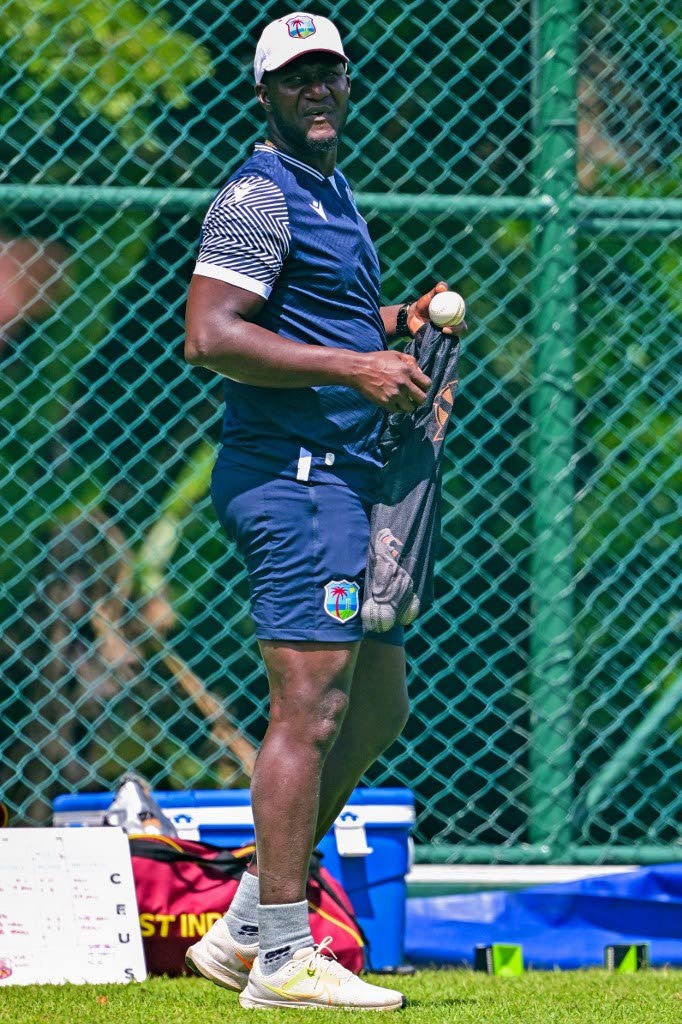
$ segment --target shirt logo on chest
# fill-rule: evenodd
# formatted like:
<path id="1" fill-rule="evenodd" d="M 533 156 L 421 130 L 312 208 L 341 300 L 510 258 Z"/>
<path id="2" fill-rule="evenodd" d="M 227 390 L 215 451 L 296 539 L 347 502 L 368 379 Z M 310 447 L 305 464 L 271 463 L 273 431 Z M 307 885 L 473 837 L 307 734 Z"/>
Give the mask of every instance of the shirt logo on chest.
<path id="1" fill-rule="evenodd" d="M 237 183 L 234 185 L 233 192 L 232 201 L 236 203 L 240 202 L 256 188 L 256 182 Z"/>
<path id="2" fill-rule="evenodd" d="M 327 216 L 325 211 L 322 206 L 321 201 L 317 200 L 309 204 L 312 209 L 327 223 Z"/>

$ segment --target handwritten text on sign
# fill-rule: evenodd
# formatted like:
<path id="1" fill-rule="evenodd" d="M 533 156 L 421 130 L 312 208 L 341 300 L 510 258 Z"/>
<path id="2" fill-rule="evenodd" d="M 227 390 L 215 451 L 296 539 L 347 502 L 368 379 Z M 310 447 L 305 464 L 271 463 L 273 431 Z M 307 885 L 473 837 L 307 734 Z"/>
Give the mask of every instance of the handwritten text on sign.
<path id="1" fill-rule="evenodd" d="M 109 828 L 11 829 L 0 831 L 0 985 L 38 983 L 87 982 L 98 983 L 143 980 L 146 975 L 128 841 L 121 829 Z"/>

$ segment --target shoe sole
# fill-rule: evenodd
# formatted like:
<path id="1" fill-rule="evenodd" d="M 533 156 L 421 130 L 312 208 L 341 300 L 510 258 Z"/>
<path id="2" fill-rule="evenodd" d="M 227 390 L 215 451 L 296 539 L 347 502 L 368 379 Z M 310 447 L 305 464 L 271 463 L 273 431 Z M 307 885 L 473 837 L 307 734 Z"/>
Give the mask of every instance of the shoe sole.
<path id="1" fill-rule="evenodd" d="M 223 967 L 210 957 L 199 955 L 190 948 L 185 954 L 185 964 L 194 974 L 224 988 L 241 993 L 245 988 L 249 978 L 244 975 L 243 982 L 236 976 L 226 971 Z"/>
<path id="2" fill-rule="evenodd" d="M 261 1000 L 245 995 L 243 991 L 239 997 L 239 1002 L 243 1009 L 256 1009 L 265 1010 L 275 1008 L 290 1008 L 315 1010 L 319 1009 L 349 1011 L 388 1012 L 400 1010 L 406 1008 L 406 997 L 402 996 L 402 1002 L 381 1006 L 335 1005 L 305 1001 L 298 1002 L 294 1001 Z"/>

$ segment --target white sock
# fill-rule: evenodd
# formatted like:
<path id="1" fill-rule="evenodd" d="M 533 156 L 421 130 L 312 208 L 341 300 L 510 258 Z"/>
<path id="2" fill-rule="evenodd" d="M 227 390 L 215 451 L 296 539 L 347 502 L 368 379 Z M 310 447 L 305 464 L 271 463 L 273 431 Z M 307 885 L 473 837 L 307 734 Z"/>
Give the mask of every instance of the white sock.
<path id="1" fill-rule="evenodd" d="M 224 916 L 232 939 L 244 945 L 251 945 L 258 941 L 259 936 L 258 925 L 259 884 L 258 877 L 245 871 L 242 877 L 230 907 Z"/>
<path id="2" fill-rule="evenodd" d="M 277 905 L 259 905 L 258 910 L 259 936 L 259 963 L 262 973 L 267 976 L 273 974 L 288 961 L 292 959 L 294 953 L 301 948 L 314 946 L 314 942 L 310 932 L 307 899 L 296 903 Z"/>

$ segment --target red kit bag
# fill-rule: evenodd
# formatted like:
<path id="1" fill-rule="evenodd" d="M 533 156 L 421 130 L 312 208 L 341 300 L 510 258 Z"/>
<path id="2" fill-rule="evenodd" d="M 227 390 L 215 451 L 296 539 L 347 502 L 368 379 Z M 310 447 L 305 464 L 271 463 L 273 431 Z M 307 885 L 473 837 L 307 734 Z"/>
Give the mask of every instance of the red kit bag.
<path id="1" fill-rule="evenodd" d="M 162 836 L 136 835 L 129 839 L 141 930 L 148 972 L 155 974 L 179 975 L 188 972 L 183 959 L 187 948 L 196 942 L 229 907 L 241 878 L 254 850 L 253 846 L 231 851 L 198 842 Z M 363 969 L 366 940 L 356 919 L 348 896 L 336 880 L 320 865 L 318 857 L 314 857 L 307 889 L 311 933 L 316 944 L 329 934 L 333 939 L 333 951 L 341 964 L 357 974 Z"/>

